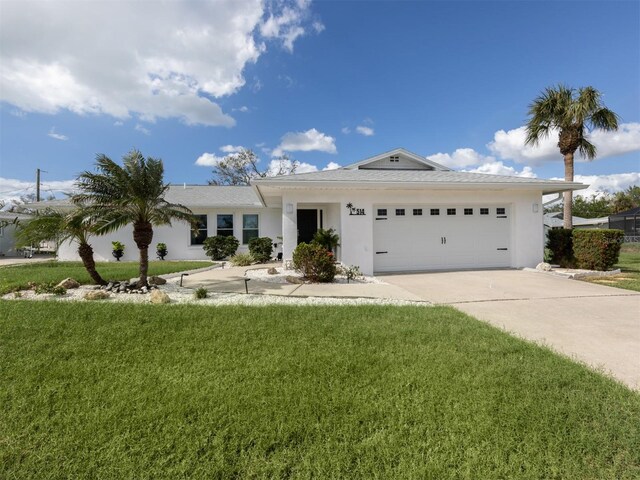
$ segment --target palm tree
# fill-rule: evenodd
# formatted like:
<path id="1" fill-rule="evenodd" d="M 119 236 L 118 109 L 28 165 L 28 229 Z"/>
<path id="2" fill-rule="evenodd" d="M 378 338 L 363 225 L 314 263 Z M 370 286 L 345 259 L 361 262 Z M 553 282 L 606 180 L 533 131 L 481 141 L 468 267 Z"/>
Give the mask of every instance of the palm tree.
<path id="1" fill-rule="evenodd" d="M 548 87 L 529 107 L 530 118 L 526 126 L 527 132 L 526 144 L 535 146 L 553 131 L 558 130 L 559 134 L 558 146 L 564 158 L 565 172 L 565 181 L 574 181 L 574 154 L 578 149 L 582 156 L 590 160 L 596 158 L 596 148 L 586 137 L 588 133 L 595 129 L 599 129 L 607 131 L 618 130 L 618 116 L 603 105 L 600 92 L 592 87 L 583 87 L 578 90 L 562 85 L 555 87 Z M 572 229 L 572 192 L 567 190 L 564 194 L 564 228 Z"/>
<path id="2" fill-rule="evenodd" d="M 164 169 L 162 160 L 143 156 L 138 150 L 133 150 L 123 157 L 123 166 L 119 165 L 103 154 L 98 155 L 96 161 L 97 173 L 86 171 L 79 175 L 77 181 L 78 193 L 71 198 L 77 204 L 87 204 L 92 216 L 98 220 L 96 231 L 101 234 L 115 231 L 131 223 L 133 224 L 133 238 L 140 252 L 140 259 L 138 287 L 147 286 L 148 260 L 148 250 L 153 238 L 153 226 L 170 225 L 172 220 L 180 220 L 194 224 L 194 218 L 190 209 L 182 205 L 169 203 L 163 198 L 170 186 L 163 181 Z"/>
<path id="3" fill-rule="evenodd" d="M 68 214 L 47 210 L 30 220 L 18 224 L 16 235 L 17 242 L 19 246 L 38 244 L 43 241 L 55 240 L 59 243 L 66 241 L 74 241 L 78 243 L 78 253 L 85 268 L 96 285 L 103 285 L 107 283 L 97 271 L 93 255 L 93 250 L 88 240 L 95 232 L 95 224 L 82 207 Z"/>

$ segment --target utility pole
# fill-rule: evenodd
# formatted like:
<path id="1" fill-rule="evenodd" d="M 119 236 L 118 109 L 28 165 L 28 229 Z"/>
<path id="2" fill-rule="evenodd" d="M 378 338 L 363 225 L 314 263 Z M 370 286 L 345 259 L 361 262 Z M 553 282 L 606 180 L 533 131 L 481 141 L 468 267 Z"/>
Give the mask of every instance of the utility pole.
<path id="1" fill-rule="evenodd" d="M 39 202 L 40 200 L 40 176 L 41 172 L 40 168 L 37 169 L 36 178 L 36 202 Z"/>

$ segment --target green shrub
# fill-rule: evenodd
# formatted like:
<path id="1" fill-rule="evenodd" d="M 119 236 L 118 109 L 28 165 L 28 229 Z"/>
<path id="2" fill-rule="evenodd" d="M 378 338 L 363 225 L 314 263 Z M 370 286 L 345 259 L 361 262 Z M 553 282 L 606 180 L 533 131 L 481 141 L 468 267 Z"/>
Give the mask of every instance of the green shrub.
<path id="1" fill-rule="evenodd" d="M 158 243 L 156 247 L 156 252 L 157 256 L 160 260 L 164 260 L 165 256 L 168 254 L 168 250 L 166 244 L 164 243 Z"/>
<path id="2" fill-rule="evenodd" d="M 575 261 L 573 255 L 572 230 L 568 229 L 552 229 L 548 231 L 546 247 L 550 250 L 550 263 L 557 264 L 563 267 L 571 267 L 575 266 Z"/>
<path id="3" fill-rule="evenodd" d="M 118 241 L 112 241 L 112 254 L 117 261 L 120 261 L 120 259 L 124 254 L 125 249 L 125 245 L 122 243 Z"/>
<path id="4" fill-rule="evenodd" d="M 304 243 L 300 243 L 293 252 L 293 264 L 295 269 L 303 274 L 307 278 L 312 281 L 325 283 L 332 282 L 336 274 L 336 266 L 334 260 L 334 255 L 321 245 L 313 243 L 309 244 Z"/>
<path id="5" fill-rule="evenodd" d="M 203 287 L 199 287 L 201 288 L 196 289 L 194 293 L 194 298 L 197 299 L 203 299 L 207 298 L 208 294 L 207 290 Z"/>
<path id="6" fill-rule="evenodd" d="M 320 245 L 330 252 L 334 252 L 339 245 L 339 236 L 332 227 L 328 229 L 319 229 L 315 234 L 313 238 L 312 243 Z"/>
<path id="7" fill-rule="evenodd" d="M 33 288 L 36 294 L 54 294 L 60 296 L 66 294 L 66 290 L 63 286 L 59 286 L 54 282 L 35 284 Z"/>
<path id="8" fill-rule="evenodd" d="M 249 253 L 238 253 L 230 258 L 230 262 L 235 266 L 247 266 L 252 264 L 255 260 L 253 256 Z"/>
<path id="9" fill-rule="evenodd" d="M 359 268 L 359 266 L 352 265 L 350 266 L 343 266 L 342 270 L 346 278 L 348 283 L 351 281 L 363 276 Z"/>
<path id="10" fill-rule="evenodd" d="M 271 238 L 267 237 L 261 237 L 257 238 L 253 238 L 249 241 L 248 248 L 249 246 L 249 251 L 255 261 L 262 263 L 269 261 L 271 258 L 273 250 L 273 242 Z"/>
<path id="11" fill-rule="evenodd" d="M 239 246 L 239 241 L 233 236 L 215 236 L 213 237 L 208 237 L 203 244 L 203 248 L 208 256 L 214 260 L 222 260 L 235 254 Z"/>
<path id="12" fill-rule="evenodd" d="M 573 251 L 575 259 L 579 268 L 603 271 L 610 270 L 618 261 L 622 240 L 623 242 L 624 232 L 620 230 L 604 229 L 577 229 L 573 231 Z"/>

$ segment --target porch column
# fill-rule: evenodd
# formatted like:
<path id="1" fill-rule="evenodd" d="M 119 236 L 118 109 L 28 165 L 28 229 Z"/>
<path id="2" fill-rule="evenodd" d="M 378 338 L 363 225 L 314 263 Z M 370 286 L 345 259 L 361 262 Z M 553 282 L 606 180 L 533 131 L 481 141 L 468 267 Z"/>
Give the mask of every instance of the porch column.
<path id="1" fill-rule="evenodd" d="M 282 202 L 282 229 L 283 243 L 282 248 L 283 256 L 283 260 L 291 260 L 293 251 L 294 251 L 297 245 L 298 232 L 297 223 L 297 202 L 292 198 L 287 195 L 283 195 Z"/>

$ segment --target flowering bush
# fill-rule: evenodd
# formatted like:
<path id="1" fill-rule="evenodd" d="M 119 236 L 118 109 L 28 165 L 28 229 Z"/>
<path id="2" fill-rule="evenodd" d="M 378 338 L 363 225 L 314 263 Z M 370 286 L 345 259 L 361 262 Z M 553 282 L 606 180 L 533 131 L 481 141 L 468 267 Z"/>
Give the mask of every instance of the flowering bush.
<path id="1" fill-rule="evenodd" d="M 313 244 L 300 243 L 293 252 L 293 265 L 295 269 L 303 274 L 303 276 L 314 282 L 328 283 L 333 281 L 336 274 L 336 270 L 335 259 L 333 253 L 326 250 L 323 246 L 312 243 Z"/>

